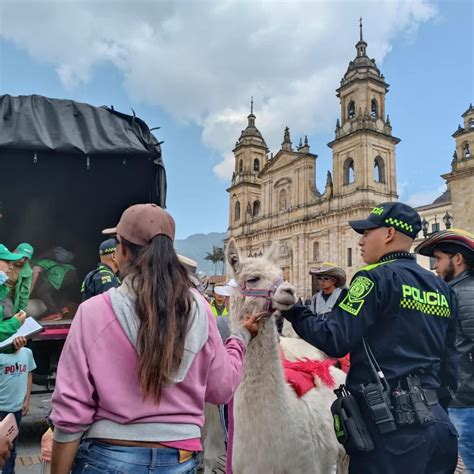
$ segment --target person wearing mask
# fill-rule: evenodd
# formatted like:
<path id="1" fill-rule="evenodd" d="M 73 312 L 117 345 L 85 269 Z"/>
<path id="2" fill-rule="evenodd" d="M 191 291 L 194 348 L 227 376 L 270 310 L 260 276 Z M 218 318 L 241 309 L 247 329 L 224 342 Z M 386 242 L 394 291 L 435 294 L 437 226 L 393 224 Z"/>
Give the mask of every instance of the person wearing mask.
<path id="1" fill-rule="evenodd" d="M 106 229 L 104 233 L 117 235 L 117 266 L 124 279 L 122 285 L 83 302 L 77 311 L 58 365 L 56 387 L 53 395 L 51 419 L 55 427 L 51 466 L 51 474 L 99 472 L 170 473 L 194 472 L 201 447 L 201 430 L 204 420 L 204 403 L 225 404 L 231 399 L 243 375 L 243 363 L 247 343 L 258 330 L 257 316 L 250 316 L 224 345 L 217 330 L 215 318 L 201 294 L 193 288 L 185 268 L 179 261 L 173 246 L 175 224 L 171 215 L 155 204 L 137 204 L 126 209 L 115 229 Z"/>
<path id="2" fill-rule="evenodd" d="M 22 257 L 11 252 L 10 252 L 6 246 L 0 243 L 0 294 L 4 290 L 4 286 L 8 279 L 9 275 L 13 268 L 13 262 L 18 260 Z M 25 320 L 27 314 L 23 311 L 17 314 L 4 322 L 0 316 L 0 341 L 3 341 L 14 334 L 18 330 Z M 12 442 L 3 436 L 0 436 L 0 468 L 3 468 L 10 457 L 13 446 Z M 0 305 L 0 312 L 2 307 Z"/>
<path id="3" fill-rule="evenodd" d="M 453 400 L 449 403 L 449 415 L 455 426 L 459 436 L 459 450 L 468 474 L 474 472 L 474 234 L 458 229 L 440 231 L 434 234 L 417 246 L 415 251 L 420 254 L 434 258 L 434 268 L 438 276 L 442 278 L 455 291 L 458 302 L 459 310 L 456 332 L 456 345 L 458 360 L 458 366 L 459 384 Z"/>
<path id="4" fill-rule="evenodd" d="M 1 302 L 9 292 L 11 290 L 4 285 L 8 281 L 10 273 L 13 269 L 13 262 L 17 261 L 22 258 L 20 255 L 10 252 L 6 246 L 0 243 L 0 342 L 3 341 L 15 333 L 25 321 L 26 315 L 25 311 L 20 311 L 12 317 L 6 320 L 3 320 L 3 308 Z"/>
<path id="5" fill-rule="evenodd" d="M 310 271 L 310 275 L 315 275 L 319 284 L 319 290 L 314 295 L 311 301 L 310 308 L 314 314 L 324 317 L 327 314 L 331 312 L 339 299 L 343 297 L 347 291 L 345 288 L 346 278 L 346 274 L 344 270 L 330 263 L 323 263 L 322 265 Z"/>
<path id="6" fill-rule="evenodd" d="M 326 318 L 315 315 L 305 307 L 296 305 L 282 313 L 292 324 L 299 336 L 325 352 L 331 357 L 339 357 L 351 352 L 351 363 L 346 382 L 347 388 L 354 398 L 369 436 L 364 436 L 365 443 L 356 444 L 357 436 L 347 437 L 339 422 L 345 415 L 339 410 L 334 424 L 336 433 L 350 455 L 349 471 L 353 474 L 452 473 L 456 468 L 458 447 L 456 431 L 440 401 L 450 389 L 457 388 L 457 362 L 455 338 L 458 309 L 454 293 L 446 283 L 429 271 L 418 265 L 410 249 L 421 227 L 421 217 L 412 207 L 399 202 L 385 202 L 374 207 L 366 219 L 348 222 L 361 236 L 359 243 L 362 258 L 368 264 L 356 273 L 346 295 Z"/>
<path id="7" fill-rule="evenodd" d="M 32 277 L 33 274 L 30 262 L 33 257 L 34 249 L 29 243 L 20 243 L 14 251 L 14 253 L 19 255 L 22 257 L 13 263 L 13 270 L 7 283 L 12 289 L 13 309 L 13 313 L 16 313 L 21 310 L 26 310 L 30 296 Z"/>
<path id="8" fill-rule="evenodd" d="M 86 275 L 81 287 L 82 301 L 84 301 L 92 297 L 116 287 L 120 286 L 121 282 L 117 275 L 118 269 L 116 258 L 116 238 L 111 238 L 102 242 L 99 247 L 99 252 L 100 262 L 97 267 Z"/>

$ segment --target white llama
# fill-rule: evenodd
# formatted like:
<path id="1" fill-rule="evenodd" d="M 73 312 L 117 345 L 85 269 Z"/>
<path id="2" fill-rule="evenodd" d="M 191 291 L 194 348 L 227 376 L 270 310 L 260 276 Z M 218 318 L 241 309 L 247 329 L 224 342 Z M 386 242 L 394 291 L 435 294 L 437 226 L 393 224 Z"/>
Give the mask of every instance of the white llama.
<path id="1" fill-rule="evenodd" d="M 234 407 L 233 474 L 341 474 L 347 471 L 347 458 L 343 449 L 337 441 L 333 430 L 330 406 L 335 397 L 332 389 L 320 383 L 300 399 L 285 380 L 280 358 L 278 336 L 275 324 L 275 314 L 262 316 L 258 335 L 248 344 L 243 381 L 235 394 Z M 231 299 L 231 325 L 237 325 L 247 315 L 261 312 L 268 308 L 271 294 L 275 297 L 272 307 L 278 309 L 280 303 L 290 305 L 295 302 L 294 287 L 282 281 L 282 273 L 277 264 L 278 245 L 273 244 L 263 257 L 249 258 L 241 257 L 233 239 L 228 243 L 227 258 L 240 289 Z M 288 358 L 293 359 L 305 353 L 304 341 L 299 340 L 300 348 L 293 347 Z M 344 374 L 339 369 L 330 368 L 337 386 L 344 381 Z M 268 289 L 267 298 L 261 297 L 264 293 L 262 289 Z"/>

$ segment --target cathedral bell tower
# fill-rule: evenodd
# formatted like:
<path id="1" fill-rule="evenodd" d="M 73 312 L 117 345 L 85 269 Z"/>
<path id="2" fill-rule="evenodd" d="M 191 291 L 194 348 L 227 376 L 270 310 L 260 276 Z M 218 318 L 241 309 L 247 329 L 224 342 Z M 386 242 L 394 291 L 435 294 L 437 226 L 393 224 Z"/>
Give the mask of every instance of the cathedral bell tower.
<path id="1" fill-rule="evenodd" d="M 448 188 L 451 192 L 452 211 L 454 222 L 456 227 L 474 233 L 474 223 L 472 219 L 472 192 L 474 180 L 474 108 L 471 103 L 462 116 L 464 121 L 463 126 L 459 125 L 457 129 L 452 136 L 456 140 L 456 145 L 451 166 L 451 172 L 442 176 L 447 182 Z"/>
<path id="2" fill-rule="evenodd" d="M 335 139 L 327 145 L 333 149 L 333 166 L 334 196 L 343 207 L 362 202 L 378 202 L 397 200 L 396 181 L 396 145 L 400 140 L 392 135 L 392 128 L 385 107 L 385 97 L 389 87 L 374 60 L 367 57 L 367 43 L 363 40 L 362 19 L 360 19 L 360 38 L 356 45 L 356 57 L 350 63 L 337 91 L 337 96 L 340 100 L 341 112 L 336 124 Z"/>
<path id="3" fill-rule="evenodd" d="M 256 117 L 253 112 L 253 100 L 252 98 L 250 114 L 248 116 L 248 126 L 242 131 L 233 151 L 235 158 L 235 168 L 233 173 L 231 187 L 227 190 L 230 194 L 229 229 L 236 228 L 249 224 L 259 217 L 261 212 L 261 185 L 258 178 L 259 173 L 267 162 L 268 147 L 260 132 L 255 125 L 255 121 Z"/>

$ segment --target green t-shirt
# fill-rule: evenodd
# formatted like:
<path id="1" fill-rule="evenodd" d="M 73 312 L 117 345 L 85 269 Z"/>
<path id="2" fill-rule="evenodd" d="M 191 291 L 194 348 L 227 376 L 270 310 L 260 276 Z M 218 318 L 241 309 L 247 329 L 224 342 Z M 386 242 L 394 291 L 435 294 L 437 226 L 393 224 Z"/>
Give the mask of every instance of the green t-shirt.
<path id="1" fill-rule="evenodd" d="M 40 266 L 43 270 L 43 278 L 47 279 L 55 289 L 59 290 L 62 286 L 65 277 L 68 272 L 75 269 L 74 265 L 66 264 L 61 264 L 55 261 L 47 259 L 42 259 L 34 261 L 33 266 Z"/>

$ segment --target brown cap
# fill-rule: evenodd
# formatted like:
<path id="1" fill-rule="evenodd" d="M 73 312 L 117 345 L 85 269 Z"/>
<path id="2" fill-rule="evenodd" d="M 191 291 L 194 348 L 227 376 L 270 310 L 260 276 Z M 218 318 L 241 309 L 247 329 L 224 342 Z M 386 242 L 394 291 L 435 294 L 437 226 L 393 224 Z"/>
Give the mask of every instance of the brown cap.
<path id="1" fill-rule="evenodd" d="M 138 204 L 130 207 L 124 211 L 116 227 L 102 230 L 102 234 L 117 234 L 130 242 L 140 246 L 147 245 L 157 235 L 165 235 L 174 241 L 175 229 L 175 225 L 174 220 L 170 214 L 156 204 L 148 203 L 150 204 Z"/>

